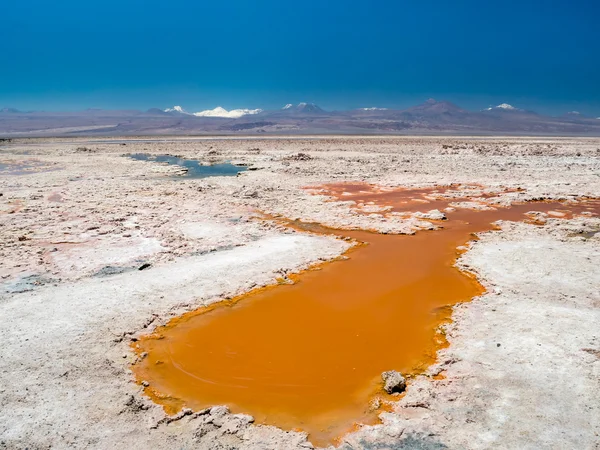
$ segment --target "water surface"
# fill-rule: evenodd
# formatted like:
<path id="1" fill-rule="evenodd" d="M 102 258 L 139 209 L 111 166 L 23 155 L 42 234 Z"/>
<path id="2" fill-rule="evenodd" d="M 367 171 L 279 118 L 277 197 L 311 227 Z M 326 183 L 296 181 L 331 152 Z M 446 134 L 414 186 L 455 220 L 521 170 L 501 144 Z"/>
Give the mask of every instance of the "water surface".
<path id="1" fill-rule="evenodd" d="M 187 169 L 187 172 L 181 177 L 190 178 L 203 178 L 215 176 L 236 176 L 240 172 L 247 170 L 248 167 L 236 165 L 229 163 L 225 163 L 205 165 L 198 160 L 180 158 L 175 156 L 167 155 L 154 155 L 142 153 L 128 155 L 134 159 L 144 161 L 151 161 L 176 165 Z"/>
<path id="2" fill-rule="evenodd" d="M 457 269 L 454 264 L 459 253 L 456 249 L 473 239 L 473 233 L 491 230 L 495 220 L 524 220 L 528 211 L 563 211 L 567 218 L 574 212 L 599 211 L 599 203 L 571 205 L 541 202 L 483 211 L 460 209 L 448 213 L 448 221 L 438 223 L 444 229 L 419 232 L 415 235 L 385 235 L 362 231 L 333 230 L 314 224 L 287 222 L 288 227 L 351 238 L 364 243 L 347 253 L 348 260 L 327 263 L 294 277 L 295 283 L 261 289 L 229 302 L 224 302 L 181 316 L 137 343 L 135 350 L 149 354 L 133 368 L 139 379 L 150 381 L 146 392 L 173 413 L 185 406 L 197 409 L 226 403 L 234 412 L 251 413 L 258 422 L 307 431 L 313 444 L 327 445 L 352 428 L 354 423 L 375 423 L 378 412 L 369 407 L 374 396 L 390 400 L 382 391 L 380 374 L 387 370 L 397 370 L 405 374 L 420 374 L 435 361 L 437 350 L 446 342 L 438 327 L 450 318 L 451 307 L 483 293 L 484 289 L 474 277 Z M 444 191 L 431 189 L 386 191 L 378 195 L 371 186 L 334 186 L 329 187 L 330 196 L 345 200 L 367 201 L 392 207 L 395 211 L 447 206 L 453 199 L 433 198 Z"/>

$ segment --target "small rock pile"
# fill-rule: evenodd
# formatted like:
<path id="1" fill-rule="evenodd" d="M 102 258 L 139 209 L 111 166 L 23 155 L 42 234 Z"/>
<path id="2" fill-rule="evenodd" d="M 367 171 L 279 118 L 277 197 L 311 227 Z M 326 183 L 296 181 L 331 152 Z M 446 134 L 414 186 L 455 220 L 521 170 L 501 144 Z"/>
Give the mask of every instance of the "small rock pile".
<path id="1" fill-rule="evenodd" d="M 287 160 L 292 161 L 308 161 L 314 159 L 310 155 L 305 153 L 300 152 L 298 153 L 290 156 L 286 158 Z"/>

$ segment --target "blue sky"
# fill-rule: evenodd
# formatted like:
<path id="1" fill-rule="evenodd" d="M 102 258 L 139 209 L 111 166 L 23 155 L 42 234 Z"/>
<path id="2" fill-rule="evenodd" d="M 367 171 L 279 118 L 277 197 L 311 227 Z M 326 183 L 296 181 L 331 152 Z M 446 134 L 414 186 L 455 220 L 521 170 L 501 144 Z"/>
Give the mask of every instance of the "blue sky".
<path id="1" fill-rule="evenodd" d="M 399 108 L 416 104 L 430 97 L 452 101 L 472 110 L 503 102 L 555 115 L 573 109 L 600 117 L 600 1 L 480 1 L 456 1 L 254 0 L 205 1 L 109 0 L 3 0 L 0 5 L 0 105 L 22 109 L 69 110 L 92 107 L 145 109 L 179 104 L 192 111 L 220 106 L 227 108 L 278 108 L 287 103 L 312 101 L 329 110 L 371 106 Z"/>

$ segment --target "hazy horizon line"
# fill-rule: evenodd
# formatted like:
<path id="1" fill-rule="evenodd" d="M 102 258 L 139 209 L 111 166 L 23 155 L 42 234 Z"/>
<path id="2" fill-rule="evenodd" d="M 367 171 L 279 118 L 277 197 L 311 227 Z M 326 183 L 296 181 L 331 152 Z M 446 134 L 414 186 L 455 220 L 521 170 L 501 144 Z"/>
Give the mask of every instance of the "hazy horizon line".
<path id="1" fill-rule="evenodd" d="M 195 108 L 182 107 L 183 102 L 168 105 L 165 107 L 160 106 L 144 107 L 98 107 L 98 106 L 66 108 L 62 109 L 48 108 L 34 109 L 28 108 L 26 109 L 18 107 L 13 104 L 7 104 L 0 106 L 0 110 L 15 110 L 21 113 L 39 113 L 46 112 L 50 113 L 69 112 L 80 112 L 97 110 L 102 111 L 133 111 L 146 112 L 153 109 L 158 109 L 162 111 L 180 106 L 184 111 L 189 113 L 211 111 L 218 108 L 222 108 L 228 111 L 243 110 L 252 110 L 259 109 L 262 111 L 275 111 L 284 109 L 284 106 L 290 104 L 295 106 L 303 103 L 316 105 L 321 107 L 319 103 L 314 101 L 304 101 L 296 103 L 282 103 L 280 107 L 264 106 L 226 107 L 222 106 L 231 102 L 222 102 L 213 107 Z M 365 103 L 360 106 L 332 108 L 321 108 L 327 112 L 350 111 L 371 108 L 386 110 L 393 110 L 400 111 L 424 104 L 434 99 L 437 103 L 449 103 L 470 112 L 479 112 L 484 111 L 488 108 L 500 107 L 502 105 L 509 105 L 521 111 L 537 112 L 535 108 L 529 108 L 520 103 L 516 103 L 502 102 L 497 104 L 489 103 L 476 109 L 461 106 L 459 102 L 438 98 L 430 97 L 418 103 L 414 103 L 409 106 L 391 106 L 389 105 L 381 106 L 374 102 L 370 104 Z M 575 109 L 564 108 L 562 114 L 575 113 L 592 116 L 600 115 L 600 113 L 585 114 Z M 554 116 L 560 116 L 561 113 L 542 113 L 543 115 Z M 270 101 L 270 106 L 274 103 Z"/>

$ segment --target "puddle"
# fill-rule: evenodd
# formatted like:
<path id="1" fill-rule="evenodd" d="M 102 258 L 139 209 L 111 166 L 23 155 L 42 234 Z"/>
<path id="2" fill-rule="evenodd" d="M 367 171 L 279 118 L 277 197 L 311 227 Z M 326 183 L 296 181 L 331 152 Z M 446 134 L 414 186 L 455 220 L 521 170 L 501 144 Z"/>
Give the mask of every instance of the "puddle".
<path id="1" fill-rule="evenodd" d="M 35 173 L 44 172 L 48 172 L 57 169 L 51 169 L 44 163 L 40 161 L 32 160 L 25 160 L 27 161 L 9 162 L 0 162 L 0 175 L 25 175 Z"/>
<path id="2" fill-rule="evenodd" d="M 379 186 L 362 183 L 338 183 L 313 187 L 306 189 L 316 194 L 326 194 L 338 200 L 346 201 L 351 200 L 355 202 L 358 212 L 370 213 L 368 206 L 373 204 L 385 208 L 389 211 L 401 213 L 416 212 L 426 212 L 437 209 L 442 211 L 452 203 L 457 202 L 472 201 L 483 204 L 482 200 L 498 196 L 500 193 L 519 192 L 519 189 L 506 189 L 496 193 L 483 192 L 483 187 L 475 185 L 471 186 L 455 185 L 447 187 L 401 189 L 393 188 L 383 188 Z"/>
<path id="3" fill-rule="evenodd" d="M 482 294 L 484 289 L 475 278 L 453 266 L 459 253 L 457 249 L 473 239 L 473 233 L 490 230 L 495 220 L 524 220 L 528 211 L 561 210 L 567 217 L 590 208 L 589 204 L 570 205 L 540 202 L 484 211 L 461 209 L 447 213 L 448 220 L 437 223 L 444 228 L 437 231 L 422 231 L 413 236 L 376 234 L 364 231 L 342 231 L 299 222 L 286 222 L 287 226 L 306 231 L 352 238 L 365 243 L 349 250 L 347 259 L 326 263 L 290 278 L 296 283 L 259 289 L 246 295 L 181 316 L 137 342 L 133 349 L 149 354 L 132 368 L 139 381 L 146 380 L 150 383 L 145 392 L 172 414 L 185 406 L 197 410 L 209 406 L 226 404 L 235 413 L 253 414 L 257 422 L 306 431 L 314 444 L 326 446 L 353 428 L 356 423 L 374 424 L 381 410 L 370 410 L 373 398 L 389 401 L 396 398 L 383 394 L 380 375 L 385 370 L 396 370 L 408 375 L 420 374 L 435 361 L 437 350 L 447 343 L 438 330 L 440 325 L 450 320 L 451 306 Z M 397 190 L 382 195 L 386 202 L 399 205 L 433 195 L 435 190 Z M 365 194 L 359 189 L 349 195 L 336 194 L 334 188 L 328 192 L 342 200 Z M 600 202 L 590 206 L 598 214 Z M 446 207 L 453 199 L 445 199 L 442 206 Z M 373 194 L 372 200 L 377 203 L 380 198 Z"/>
<path id="4" fill-rule="evenodd" d="M 235 165 L 229 163 L 225 163 L 208 165 L 204 165 L 198 160 L 185 159 L 167 155 L 154 155 L 139 153 L 128 156 L 136 160 L 160 162 L 172 165 L 177 165 L 188 170 L 182 177 L 189 178 L 203 178 L 215 176 L 236 176 L 240 172 L 247 170 L 247 167 Z"/>

